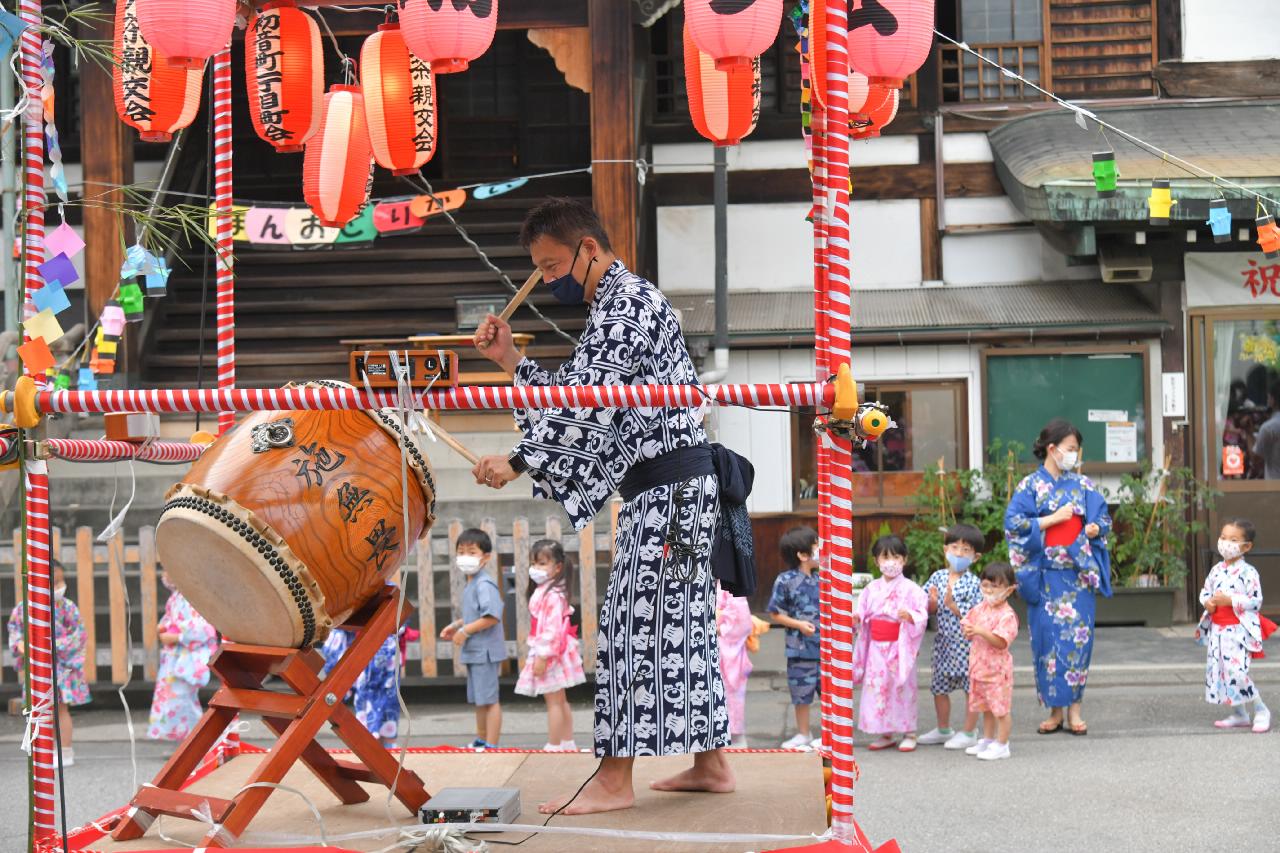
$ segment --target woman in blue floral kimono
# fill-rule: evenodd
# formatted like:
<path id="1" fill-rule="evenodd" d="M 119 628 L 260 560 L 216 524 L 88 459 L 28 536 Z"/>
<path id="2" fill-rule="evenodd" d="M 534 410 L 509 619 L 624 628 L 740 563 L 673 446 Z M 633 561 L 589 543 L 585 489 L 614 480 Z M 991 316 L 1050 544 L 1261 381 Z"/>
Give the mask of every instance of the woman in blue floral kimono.
<path id="1" fill-rule="evenodd" d="M 709 445 L 696 412 L 686 408 L 531 409 L 516 414 L 524 435 L 509 456 L 484 456 L 473 471 L 477 483 L 498 489 L 527 472 L 536 495 L 558 501 L 578 529 L 584 528 L 618 490 L 625 500 L 618 517 L 615 556 L 599 619 L 594 740 L 602 765 L 583 789 L 539 805 L 543 813 L 579 814 L 628 808 L 634 804 L 633 767 L 636 756 L 693 754 L 692 768 L 650 786 L 658 790 L 730 792 L 736 784 L 723 750 L 730 745 L 729 717 L 721 673 L 710 556 L 719 507 L 719 489 Z M 692 384 L 698 380 L 674 308 L 654 285 L 626 269 L 613 253 L 596 213 L 576 201 L 553 198 L 529 213 L 521 238 L 554 295 L 561 303 L 590 305 L 585 329 L 568 360 L 553 373 L 515 351 L 509 325 L 491 314 L 475 333 L 479 352 L 514 375 L 518 386 Z"/>
<path id="2" fill-rule="evenodd" d="M 1097 592 L 1110 598 L 1110 559 L 1105 540 L 1112 525 L 1105 498 L 1089 479 L 1078 473 L 1082 435 L 1071 423 L 1058 418 L 1044 426 L 1033 452 L 1044 464 L 1020 483 L 1007 508 L 1005 527 L 1012 565 L 1017 569 L 1020 596 L 1026 601 L 1038 696 L 1051 715 L 1038 728 L 1043 735 L 1064 729 L 1063 709 L 1068 707 L 1067 730 L 1074 735 L 1088 734 L 1080 709 L 1092 653 Z"/>

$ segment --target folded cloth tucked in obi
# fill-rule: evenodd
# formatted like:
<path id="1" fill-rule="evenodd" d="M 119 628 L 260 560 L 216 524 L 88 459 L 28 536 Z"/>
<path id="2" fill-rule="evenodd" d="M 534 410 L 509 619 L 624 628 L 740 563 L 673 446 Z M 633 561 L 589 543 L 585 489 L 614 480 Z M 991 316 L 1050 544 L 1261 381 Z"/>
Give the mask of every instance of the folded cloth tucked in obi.
<path id="1" fill-rule="evenodd" d="M 899 640 L 901 622 L 882 619 L 871 619 L 869 623 L 870 637 L 873 642 L 893 642 Z"/>

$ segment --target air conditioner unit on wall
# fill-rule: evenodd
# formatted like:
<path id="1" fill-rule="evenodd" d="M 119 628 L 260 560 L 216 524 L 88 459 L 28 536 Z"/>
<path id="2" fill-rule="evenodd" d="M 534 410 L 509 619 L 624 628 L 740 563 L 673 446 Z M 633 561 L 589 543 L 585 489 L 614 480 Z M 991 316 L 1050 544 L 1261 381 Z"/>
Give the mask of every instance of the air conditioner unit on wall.
<path id="1" fill-rule="evenodd" d="M 1102 281 L 1106 283 L 1142 283 L 1151 281 L 1153 271 L 1153 263 L 1148 253 L 1140 247 L 1109 244 L 1101 244 L 1098 248 L 1098 257 Z"/>

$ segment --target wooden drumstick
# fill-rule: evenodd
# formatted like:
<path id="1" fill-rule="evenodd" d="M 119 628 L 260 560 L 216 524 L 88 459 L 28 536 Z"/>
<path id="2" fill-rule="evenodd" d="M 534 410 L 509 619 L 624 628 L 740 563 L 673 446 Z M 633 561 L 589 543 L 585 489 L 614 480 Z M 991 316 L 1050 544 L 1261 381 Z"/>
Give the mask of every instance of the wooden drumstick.
<path id="1" fill-rule="evenodd" d="M 429 427 L 433 433 L 441 439 L 444 443 L 455 451 L 465 459 L 474 465 L 478 464 L 479 458 L 476 454 L 462 444 L 448 432 L 435 422 L 429 422 Z"/>
<path id="2" fill-rule="evenodd" d="M 535 269 L 530 275 L 522 286 L 499 315 L 499 319 L 505 322 L 510 320 L 509 319 L 528 296 L 541 279 L 541 272 Z"/>
<path id="3" fill-rule="evenodd" d="M 536 268 L 498 316 L 504 322 L 508 321 L 514 313 L 541 279 L 541 272 Z M 481 350 L 487 349 L 488 343 L 477 343 L 477 348 Z"/>

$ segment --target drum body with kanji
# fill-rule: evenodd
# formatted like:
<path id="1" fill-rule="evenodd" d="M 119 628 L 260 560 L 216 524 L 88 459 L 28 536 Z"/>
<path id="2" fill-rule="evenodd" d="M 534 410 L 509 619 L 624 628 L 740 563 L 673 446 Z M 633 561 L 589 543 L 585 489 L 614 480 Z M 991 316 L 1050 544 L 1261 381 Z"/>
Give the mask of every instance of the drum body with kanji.
<path id="1" fill-rule="evenodd" d="M 376 594 L 403 561 L 408 549 L 434 521 L 435 487 L 429 462 L 394 410 L 261 412 L 250 415 L 213 444 L 169 493 L 156 531 L 157 551 L 171 582 L 216 629 L 232 642 L 299 648 L 314 645 Z"/>

